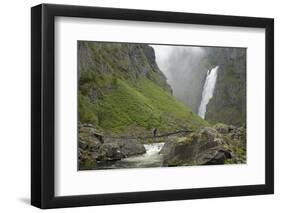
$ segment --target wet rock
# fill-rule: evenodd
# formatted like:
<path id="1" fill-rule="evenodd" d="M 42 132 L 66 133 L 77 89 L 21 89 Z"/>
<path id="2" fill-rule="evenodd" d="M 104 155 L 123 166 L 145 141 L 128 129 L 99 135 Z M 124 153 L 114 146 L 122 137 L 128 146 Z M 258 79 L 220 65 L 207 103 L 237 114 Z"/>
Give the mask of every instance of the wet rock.
<path id="1" fill-rule="evenodd" d="M 131 156 L 145 153 L 146 151 L 144 145 L 135 139 L 122 138 L 104 137 L 102 133 L 96 129 L 93 125 L 89 124 L 79 124 L 79 168 L 86 169 L 93 169 L 98 164 L 103 164 L 107 162 L 116 161 Z"/>
<path id="2" fill-rule="evenodd" d="M 131 156 L 145 153 L 146 151 L 144 145 L 134 140 L 127 140 L 121 139 L 123 140 L 111 140 L 111 142 L 106 142 L 99 147 L 98 148 L 97 146 L 95 150 L 91 150 L 92 153 L 96 154 L 91 156 L 94 157 L 100 162 L 105 161 L 114 161 Z"/>
<path id="3" fill-rule="evenodd" d="M 139 142 L 136 140 L 125 140 L 121 142 L 120 146 L 120 150 L 123 155 L 127 157 L 139 154 L 142 154 L 146 152 L 144 145 Z"/>
<path id="4" fill-rule="evenodd" d="M 99 161 L 105 160 L 108 161 L 120 160 L 120 159 L 124 158 L 124 156 L 121 151 L 120 148 L 119 144 L 109 143 L 107 144 L 103 144 L 98 151 L 98 153 L 101 153 L 99 157 L 98 158 Z"/>

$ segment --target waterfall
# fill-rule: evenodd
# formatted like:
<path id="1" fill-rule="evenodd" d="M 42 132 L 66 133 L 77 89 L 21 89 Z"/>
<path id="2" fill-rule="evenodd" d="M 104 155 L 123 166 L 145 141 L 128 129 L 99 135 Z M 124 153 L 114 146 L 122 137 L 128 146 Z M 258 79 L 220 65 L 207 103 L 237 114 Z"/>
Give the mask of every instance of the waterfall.
<path id="1" fill-rule="evenodd" d="M 215 87 L 217 76 L 217 74 L 219 66 L 217 66 L 212 69 L 207 71 L 207 74 L 203 89 L 202 93 L 202 97 L 198 111 L 198 115 L 204 119 L 205 118 L 206 108 L 208 103 L 213 96 L 213 94 Z"/>

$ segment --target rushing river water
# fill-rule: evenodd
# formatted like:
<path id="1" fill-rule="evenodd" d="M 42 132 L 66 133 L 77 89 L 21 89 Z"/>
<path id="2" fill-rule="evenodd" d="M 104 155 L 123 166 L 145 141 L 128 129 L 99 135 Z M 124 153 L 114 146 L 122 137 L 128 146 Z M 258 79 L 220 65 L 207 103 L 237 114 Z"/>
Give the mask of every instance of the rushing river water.
<path id="1" fill-rule="evenodd" d="M 116 168 L 140 168 L 157 167 L 162 166 L 163 156 L 163 155 L 159 153 L 162 148 L 164 144 L 165 143 L 155 143 L 151 144 L 144 144 L 146 151 L 146 153 L 140 155 L 128 157 L 115 162 L 110 165 L 104 166 L 101 167 L 103 168 L 113 169 Z"/>

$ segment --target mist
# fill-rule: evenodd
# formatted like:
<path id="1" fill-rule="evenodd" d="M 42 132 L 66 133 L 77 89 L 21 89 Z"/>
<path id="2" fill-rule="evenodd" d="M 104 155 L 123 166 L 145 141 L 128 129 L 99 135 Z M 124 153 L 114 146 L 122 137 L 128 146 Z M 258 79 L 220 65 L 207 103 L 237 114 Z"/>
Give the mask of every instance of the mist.
<path id="1" fill-rule="evenodd" d="M 203 47 L 185 46 L 178 46 L 156 45 L 151 45 L 155 51 L 156 61 L 159 67 L 166 77 L 168 82 L 172 88 L 174 96 L 192 109 L 196 113 L 198 112 L 198 108 L 200 104 L 202 94 L 202 90 L 204 82 L 206 77 L 207 69 L 206 57 L 206 52 Z"/>

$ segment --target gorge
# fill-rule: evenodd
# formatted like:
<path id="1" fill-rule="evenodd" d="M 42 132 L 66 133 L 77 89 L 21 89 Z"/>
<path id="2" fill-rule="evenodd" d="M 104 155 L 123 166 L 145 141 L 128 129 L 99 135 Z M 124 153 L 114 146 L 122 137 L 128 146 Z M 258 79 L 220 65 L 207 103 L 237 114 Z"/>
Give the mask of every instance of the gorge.
<path id="1" fill-rule="evenodd" d="M 167 78 L 168 82 L 171 86 L 174 95 L 180 100 L 192 109 L 193 112 L 198 114 L 205 82 L 207 76 L 205 71 L 218 67 L 215 86 L 213 90 L 213 96 L 206 105 L 206 111 L 204 119 L 213 124 L 220 122 L 223 123 L 241 126 L 246 124 L 246 48 L 220 47 L 214 47 L 176 46 L 152 45 L 155 50 L 156 58 L 157 63 Z"/>
<path id="2" fill-rule="evenodd" d="M 78 146 L 78 170 L 136 168 L 225 164 L 246 163 L 246 51 L 242 48 L 223 48 L 157 45 L 78 41 L 78 65 L 79 83 L 78 102 L 79 114 L 78 131 L 79 135 Z"/>

